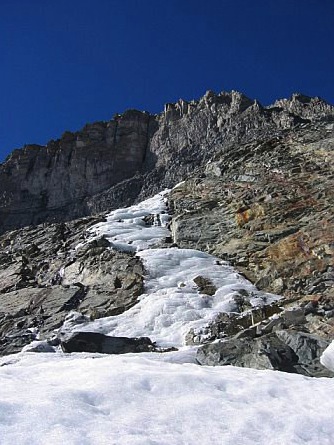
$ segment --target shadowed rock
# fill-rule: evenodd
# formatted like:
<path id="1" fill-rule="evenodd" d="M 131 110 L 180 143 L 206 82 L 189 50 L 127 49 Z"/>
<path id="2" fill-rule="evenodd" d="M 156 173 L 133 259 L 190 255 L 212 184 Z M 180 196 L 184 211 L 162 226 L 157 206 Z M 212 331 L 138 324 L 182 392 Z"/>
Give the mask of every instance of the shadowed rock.
<path id="1" fill-rule="evenodd" d="M 234 338 L 205 345 L 197 350 L 197 357 L 198 364 L 216 366 L 231 365 L 243 367 L 249 367 L 257 369 L 270 369 L 316 377 L 333 377 L 334 373 L 326 369 L 320 362 L 320 356 L 329 343 L 316 336 L 294 331 L 279 331 L 257 338 Z"/>
<path id="2" fill-rule="evenodd" d="M 61 346 L 63 351 L 68 353 L 75 352 L 86 352 L 95 353 L 93 352 L 108 354 L 116 354 L 133 353 L 154 351 L 155 347 L 151 340 L 147 337 L 132 338 L 124 337 L 113 337 L 104 335 L 104 334 L 92 332 L 73 332 L 75 333 L 68 334 L 61 339 Z"/>

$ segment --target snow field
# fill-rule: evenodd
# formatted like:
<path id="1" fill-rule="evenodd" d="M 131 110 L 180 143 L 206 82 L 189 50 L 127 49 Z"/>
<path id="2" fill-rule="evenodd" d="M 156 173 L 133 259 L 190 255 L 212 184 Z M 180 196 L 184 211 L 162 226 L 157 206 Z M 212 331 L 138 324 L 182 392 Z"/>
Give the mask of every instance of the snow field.
<path id="1" fill-rule="evenodd" d="M 189 353 L 168 353 L 170 363 L 166 362 L 166 354 L 151 354 L 112 356 L 85 354 L 36 354 L 30 353 L 2 358 L 0 364 L 13 362 L 0 368 L 1 397 L 0 402 L 0 441 L 1 445 L 170 445 L 292 445 L 313 444 L 332 445 L 334 434 L 332 415 L 334 383 L 332 379 L 312 379 L 297 375 L 230 367 L 202 367 L 188 362 L 193 360 Z"/>

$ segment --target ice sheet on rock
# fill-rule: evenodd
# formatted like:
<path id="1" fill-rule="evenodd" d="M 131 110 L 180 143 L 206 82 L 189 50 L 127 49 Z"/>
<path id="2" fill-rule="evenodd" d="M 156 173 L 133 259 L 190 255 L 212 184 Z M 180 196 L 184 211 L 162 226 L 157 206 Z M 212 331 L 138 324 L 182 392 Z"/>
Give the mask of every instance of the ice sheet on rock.
<path id="1" fill-rule="evenodd" d="M 169 191 L 165 190 L 151 198 L 130 207 L 118 209 L 111 212 L 106 217 L 107 221 L 98 223 L 89 229 L 90 236 L 86 242 L 94 239 L 103 235 L 112 245 L 116 250 L 134 252 L 140 250 L 146 249 L 160 241 L 171 234 L 166 227 L 170 218 L 167 213 L 166 196 Z M 145 223 L 144 218 L 153 215 L 153 225 Z"/>
<path id="2" fill-rule="evenodd" d="M 274 371 L 263 371 L 232 367 L 208 367 L 182 362 L 178 353 L 111 356 L 92 354 L 28 354 L 0 358 L 0 441 L 2 445 L 181 445 L 190 444 L 213 445 L 289 445 L 333 445 L 334 425 L 332 420 L 334 380 L 323 378 L 316 379 Z M 166 356 L 176 358 L 174 363 L 165 362 Z"/>
<path id="3" fill-rule="evenodd" d="M 334 372 L 334 341 L 331 342 L 331 343 L 325 350 L 321 356 L 320 361 L 323 366 L 324 366 L 328 369 Z"/>
<path id="4" fill-rule="evenodd" d="M 109 335 L 134 337 L 141 336 L 148 336 L 160 346 L 174 346 L 179 347 L 184 345 L 185 337 L 189 330 L 203 327 L 213 320 L 218 313 L 235 311 L 236 307 L 234 296 L 242 290 L 244 295 L 249 295 L 249 302 L 254 305 L 267 304 L 280 298 L 274 295 L 258 292 L 254 286 L 235 271 L 232 267 L 212 256 L 197 250 L 187 249 L 169 248 L 171 249 L 151 249 L 142 251 L 137 254 L 143 260 L 147 275 L 145 281 L 145 293 L 140 297 L 140 301 L 133 307 L 120 315 L 97 320 L 84 326 L 74 327 L 73 330 L 99 331 Z M 216 293 L 212 296 L 201 293 L 193 280 L 199 276 L 204 277 L 212 282 L 217 289 Z"/>

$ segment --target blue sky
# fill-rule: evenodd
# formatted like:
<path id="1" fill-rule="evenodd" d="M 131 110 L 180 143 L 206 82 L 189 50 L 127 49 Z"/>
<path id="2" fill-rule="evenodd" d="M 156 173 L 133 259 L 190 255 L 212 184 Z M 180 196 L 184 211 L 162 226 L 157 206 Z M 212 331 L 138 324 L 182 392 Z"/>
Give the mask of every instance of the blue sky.
<path id="1" fill-rule="evenodd" d="M 110 119 L 114 114 L 131 107 L 156 113 L 162 111 L 164 103 L 184 99 L 198 98 L 208 90 L 239 90 L 267 105 L 277 98 L 286 97 L 295 92 L 321 96 L 330 103 L 334 103 L 333 73 L 334 69 L 334 0 L 75 0 L 0 0 L 0 54 L 1 58 L 0 81 L 0 161 L 11 151 L 27 143 L 46 143 L 49 139 L 60 137 L 65 130 L 78 130 L 87 122 Z"/>

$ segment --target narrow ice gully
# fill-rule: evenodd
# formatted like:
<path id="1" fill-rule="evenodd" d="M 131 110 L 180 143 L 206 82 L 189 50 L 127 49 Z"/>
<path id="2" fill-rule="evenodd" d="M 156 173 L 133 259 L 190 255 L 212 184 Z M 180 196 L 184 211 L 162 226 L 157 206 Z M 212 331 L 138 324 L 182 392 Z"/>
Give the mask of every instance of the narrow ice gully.
<path id="1" fill-rule="evenodd" d="M 232 367 L 216 367 L 198 366 L 195 361 L 194 348 L 184 347 L 184 338 L 189 329 L 202 329 L 218 312 L 234 310 L 233 294 L 244 288 L 249 296 L 251 304 L 256 305 L 271 301 L 278 297 L 259 292 L 228 265 L 207 254 L 194 250 L 153 248 L 168 232 L 166 226 L 168 219 L 164 202 L 164 193 L 135 206 L 110 213 L 106 222 L 93 227 L 88 240 L 104 234 L 113 244 L 114 248 L 134 252 L 142 258 L 146 268 L 145 291 L 137 305 L 119 316 L 98 320 L 86 325 L 84 329 L 104 332 L 110 335 L 148 336 L 162 346 L 176 346 L 180 349 L 176 352 L 131 354 L 116 356 L 98 354 L 22 353 L 0 359 L 0 445 L 156 445 L 334 445 L 334 425 L 332 421 L 334 384 L 332 379 L 321 378 L 315 379 L 297 375 Z M 210 279 L 218 291 L 212 296 L 201 294 L 193 280 L 198 275 Z M 148 217 L 154 224 L 148 227 L 142 219 Z M 333 358 L 329 351 L 327 361 Z"/>
<path id="2" fill-rule="evenodd" d="M 145 292 L 135 306 L 120 315 L 97 320 L 84 326 L 80 325 L 71 329 L 76 330 L 98 331 L 109 335 L 134 337 L 147 335 L 161 347 L 180 347 L 184 345 L 185 337 L 190 330 L 203 330 L 218 313 L 236 311 L 236 303 L 233 297 L 238 294 L 248 295 L 249 302 L 253 307 L 268 304 L 281 297 L 258 291 L 255 287 L 226 263 L 208 254 L 197 250 L 173 248 L 154 248 L 161 240 L 171 235 L 166 226 L 170 218 L 167 212 L 166 201 L 167 190 L 135 206 L 114 211 L 109 214 L 106 222 L 99 223 L 91 228 L 88 242 L 96 237 L 105 236 L 115 249 L 135 252 L 142 260 L 146 269 Z M 211 281 L 217 289 L 213 296 L 201 294 L 193 279 L 200 276 Z M 144 218 L 150 218 L 152 225 L 145 223 Z"/>

